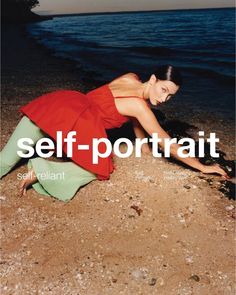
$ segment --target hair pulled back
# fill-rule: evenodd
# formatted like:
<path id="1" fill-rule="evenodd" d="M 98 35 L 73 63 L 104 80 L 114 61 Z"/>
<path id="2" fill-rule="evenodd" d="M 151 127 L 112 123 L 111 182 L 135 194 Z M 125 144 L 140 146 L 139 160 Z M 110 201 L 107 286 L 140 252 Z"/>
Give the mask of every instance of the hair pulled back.
<path id="1" fill-rule="evenodd" d="M 182 76 L 180 72 L 177 68 L 172 66 L 173 65 L 161 65 L 163 66 L 159 66 L 153 74 L 157 77 L 157 79 L 163 80 L 167 80 L 172 82 L 176 84 L 177 86 L 181 86 L 183 82 Z"/>

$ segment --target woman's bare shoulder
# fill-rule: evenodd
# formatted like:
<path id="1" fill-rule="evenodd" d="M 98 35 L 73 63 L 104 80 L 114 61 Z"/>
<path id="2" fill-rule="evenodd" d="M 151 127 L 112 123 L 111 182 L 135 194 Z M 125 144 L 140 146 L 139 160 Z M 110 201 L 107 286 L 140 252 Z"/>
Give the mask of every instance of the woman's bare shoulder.
<path id="1" fill-rule="evenodd" d="M 130 78 L 137 78 L 135 79 L 139 78 L 138 75 L 132 72 L 130 72 L 123 75 Z"/>
<path id="2" fill-rule="evenodd" d="M 150 111 L 150 107 L 149 107 L 147 102 L 144 99 L 136 97 L 129 97 L 125 99 L 115 99 L 115 101 L 117 108 L 122 115 L 137 117 L 140 113 Z"/>
<path id="3" fill-rule="evenodd" d="M 131 72 L 124 74 L 115 79 L 108 84 L 113 84 L 113 82 L 130 82 L 139 80 L 139 78 L 137 74 Z"/>

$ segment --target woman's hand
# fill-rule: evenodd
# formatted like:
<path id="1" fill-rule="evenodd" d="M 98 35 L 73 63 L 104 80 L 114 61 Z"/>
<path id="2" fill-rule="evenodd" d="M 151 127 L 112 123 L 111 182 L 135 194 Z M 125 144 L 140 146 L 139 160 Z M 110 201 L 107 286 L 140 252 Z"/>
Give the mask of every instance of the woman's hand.
<path id="1" fill-rule="evenodd" d="M 225 178 L 228 179 L 230 178 L 226 172 L 218 165 L 220 164 L 213 164 L 211 165 L 203 165 L 203 168 L 201 170 L 202 173 L 210 174 L 211 173 L 215 173 L 219 174 Z"/>
<path id="2" fill-rule="evenodd" d="M 142 144 L 141 150 L 143 154 L 151 154 L 152 153 L 150 148 L 148 144 L 147 143 L 143 143 L 145 144 Z"/>

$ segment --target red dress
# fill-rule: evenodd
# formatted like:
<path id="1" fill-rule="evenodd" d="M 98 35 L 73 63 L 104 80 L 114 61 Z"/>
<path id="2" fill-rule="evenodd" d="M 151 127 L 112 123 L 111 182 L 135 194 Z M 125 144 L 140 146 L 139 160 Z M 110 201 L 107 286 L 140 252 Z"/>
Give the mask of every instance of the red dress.
<path id="1" fill-rule="evenodd" d="M 107 138 L 106 129 L 115 128 L 119 127 L 130 119 L 124 116 L 119 113 L 115 105 L 114 97 L 108 85 L 106 84 L 85 94 L 78 91 L 70 90 L 61 90 L 48 93 L 36 98 L 29 103 L 21 107 L 19 111 L 25 115 L 37 125 L 41 129 L 56 141 L 57 131 L 62 131 L 62 135 L 63 143 L 62 148 L 67 156 L 67 145 L 64 141 L 70 131 L 76 131 L 76 141 L 73 145 L 73 149 L 72 160 L 79 165 L 89 171 L 93 172 L 99 180 L 108 179 L 114 168 L 112 160 L 113 153 L 108 157 L 98 159 L 98 164 L 94 164 L 92 160 L 92 142 L 93 138 Z M 78 150 L 77 145 L 89 145 L 89 150 Z M 101 153 L 105 151 L 105 144 L 100 144 L 98 149 Z"/>

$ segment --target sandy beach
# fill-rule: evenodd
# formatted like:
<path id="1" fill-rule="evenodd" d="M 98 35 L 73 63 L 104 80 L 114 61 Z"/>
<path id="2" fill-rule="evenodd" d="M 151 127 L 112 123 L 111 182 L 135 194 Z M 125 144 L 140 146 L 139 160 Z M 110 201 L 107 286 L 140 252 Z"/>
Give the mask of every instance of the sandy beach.
<path id="1" fill-rule="evenodd" d="M 114 295 L 118 294 L 131 295 L 135 294 L 188 295 L 235 295 L 235 239 L 234 235 L 235 223 L 235 201 L 226 194 L 228 185 L 220 176 L 203 174 L 163 158 L 158 159 L 150 155 L 144 155 L 139 159 L 132 156 L 128 159 L 114 158 L 116 170 L 108 181 L 94 181 L 79 190 L 73 200 L 68 203 L 64 203 L 52 198 L 37 194 L 31 187 L 27 192 L 27 196 L 19 199 L 17 173 L 27 171 L 27 163 L 23 162 L 1 180 L 1 291 L 2 295 L 42 294 L 61 295 Z M 97 86 L 82 79 L 80 69 L 71 62 L 52 56 L 50 51 L 37 44 L 27 36 L 23 27 L 10 26 L 2 31 L 2 87 L 1 110 L 1 150 L 20 119 L 19 107 L 25 104 L 41 94 L 58 89 L 73 89 L 85 92 Z M 170 106 L 162 106 L 161 110 L 171 120 L 177 120 L 196 127 L 188 132 L 194 137 L 197 130 L 204 130 L 206 134 L 214 131 L 221 140 L 218 146 L 225 155 L 225 160 L 234 160 L 233 122 L 220 117 L 212 117 L 203 111 L 197 112 L 188 107 L 179 108 L 177 103 Z"/>

